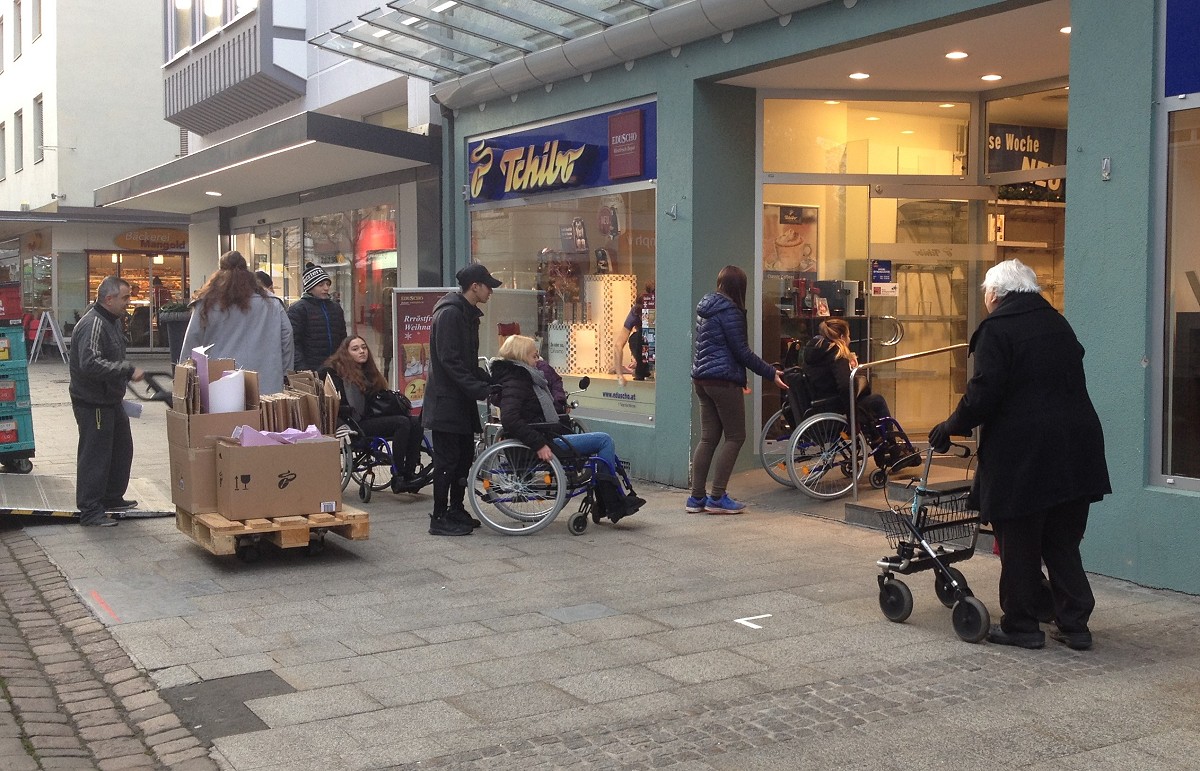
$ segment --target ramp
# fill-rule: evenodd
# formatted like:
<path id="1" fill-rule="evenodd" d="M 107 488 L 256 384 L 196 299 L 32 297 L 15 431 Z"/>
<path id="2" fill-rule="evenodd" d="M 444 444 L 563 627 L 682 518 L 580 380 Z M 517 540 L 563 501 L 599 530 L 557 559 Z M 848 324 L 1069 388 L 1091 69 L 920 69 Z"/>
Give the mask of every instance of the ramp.
<path id="1" fill-rule="evenodd" d="M 79 512 L 75 505 L 75 478 L 71 476 L 0 473 L 0 514 L 41 517 L 78 518 Z M 131 479 L 126 496 L 139 502 L 138 508 L 120 513 L 120 518 L 125 519 L 174 516 L 175 510 L 160 483 L 153 480 Z"/>

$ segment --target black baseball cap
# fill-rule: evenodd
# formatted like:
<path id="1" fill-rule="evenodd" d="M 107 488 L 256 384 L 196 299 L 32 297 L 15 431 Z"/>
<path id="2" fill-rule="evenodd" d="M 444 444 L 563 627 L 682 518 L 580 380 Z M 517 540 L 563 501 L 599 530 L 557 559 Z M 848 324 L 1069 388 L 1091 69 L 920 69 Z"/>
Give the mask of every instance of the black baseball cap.
<path id="1" fill-rule="evenodd" d="M 456 278 L 461 288 L 465 290 L 475 283 L 483 283 L 493 289 L 501 286 L 502 282 L 493 277 L 485 266 L 479 263 L 472 263 L 459 270 L 456 274 Z"/>

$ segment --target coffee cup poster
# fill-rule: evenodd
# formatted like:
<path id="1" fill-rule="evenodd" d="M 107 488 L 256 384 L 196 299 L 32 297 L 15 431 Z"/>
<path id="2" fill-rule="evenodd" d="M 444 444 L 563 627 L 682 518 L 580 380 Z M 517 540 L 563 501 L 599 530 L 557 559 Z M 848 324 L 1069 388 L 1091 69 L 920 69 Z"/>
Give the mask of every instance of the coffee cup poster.
<path id="1" fill-rule="evenodd" d="M 788 206 L 769 204 L 764 206 L 763 232 L 763 268 L 767 273 L 812 274 L 806 277 L 815 279 L 819 266 L 818 237 L 819 208 L 814 206 Z"/>

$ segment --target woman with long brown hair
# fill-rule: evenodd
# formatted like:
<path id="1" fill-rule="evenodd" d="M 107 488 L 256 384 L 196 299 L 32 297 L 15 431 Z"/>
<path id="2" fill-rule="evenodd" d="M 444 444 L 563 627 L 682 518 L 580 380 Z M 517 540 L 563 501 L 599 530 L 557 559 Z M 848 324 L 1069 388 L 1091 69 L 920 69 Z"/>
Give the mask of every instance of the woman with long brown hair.
<path id="1" fill-rule="evenodd" d="M 391 482 L 391 492 L 411 491 L 416 477 L 416 467 L 420 459 L 422 430 L 419 419 L 409 414 L 371 415 L 369 406 L 376 395 L 389 387 L 386 378 L 379 369 L 365 339 L 359 336 L 351 336 L 342 341 L 325 363 L 319 374 L 322 379 L 328 374 L 342 399 L 338 417 L 353 419 L 367 436 L 390 437 L 394 472 Z"/>
<path id="2" fill-rule="evenodd" d="M 698 304 L 692 377 L 694 389 L 700 404 L 701 438 L 694 451 L 692 461 L 692 492 L 685 505 L 685 511 L 715 514 L 738 514 L 746 505 L 729 497 L 726 487 L 746 435 L 745 400 L 743 390 L 747 384 L 746 368 L 765 378 L 772 378 L 779 388 L 787 389 L 780 373 L 749 348 L 745 304 L 747 281 L 746 273 L 738 266 L 728 265 L 718 275 L 716 292 L 705 295 Z M 708 475 L 715 456 L 711 492 L 706 489 Z"/>
<path id="3" fill-rule="evenodd" d="M 189 356 L 193 348 L 212 344 L 208 356 L 233 359 L 239 367 L 257 372 L 260 393 L 269 394 L 283 392 L 284 374 L 291 367 L 293 356 L 293 342 L 291 325 L 281 306 L 260 286 L 240 251 L 230 251 L 221 256 L 218 270 L 212 275 L 198 294 L 183 342 L 183 356 Z"/>

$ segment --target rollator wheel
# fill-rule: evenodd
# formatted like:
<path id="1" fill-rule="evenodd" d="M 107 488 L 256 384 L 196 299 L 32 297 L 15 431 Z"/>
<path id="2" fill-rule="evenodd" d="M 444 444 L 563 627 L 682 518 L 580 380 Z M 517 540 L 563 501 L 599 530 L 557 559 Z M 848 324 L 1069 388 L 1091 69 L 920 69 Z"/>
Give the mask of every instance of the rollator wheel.
<path id="1" fill-rule="evenodd" d="M 935 592 L 940 602 L 947 608 L 953 608 L 956 601 L 955 592 L 949 581 L 939 572 L 935 572 Z M 960 571 L 953 567 L 946 568 L 965 595 L 972 596 L 965 577 Z"/>
<path id="2" fill-rule="evenodd" d="M 888 481 L 888 472 L 884 469 L 880 468 L 872 471 L 869 477 L 869 482 L 872 488 L 877 489 L 883 489 L 886 485 Z"/>
<path id="3" fill-rule="evenodd" d="M 880 587 L 879 602 L 881 610 L 888 620 L 898 623 L 904 622 L 910 615 L 913 609 L 913 597 L 910 589 L 903 582 L 889 579 L 883 582 Z"/>
<path id="4" fill-rule="evenodd" d="M 990 626 L 990 617 L 987 609 L 981 601 L 974 597 L 965 597 L 954 605 L 952 612 L 952 619 L 953 627 L 957 635 L 964 641 L 972 643 L 978 643 L 986 637 Z"/>
<path id="5" fill-rule="evenodd" d="M 581 535 L 585 533 L 588 527 L 588 518 L 586 513 L 582 512 L 577 512 L 568 519 L 568 526 L 569 532 L 573 535 Z"/>

